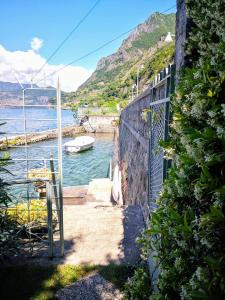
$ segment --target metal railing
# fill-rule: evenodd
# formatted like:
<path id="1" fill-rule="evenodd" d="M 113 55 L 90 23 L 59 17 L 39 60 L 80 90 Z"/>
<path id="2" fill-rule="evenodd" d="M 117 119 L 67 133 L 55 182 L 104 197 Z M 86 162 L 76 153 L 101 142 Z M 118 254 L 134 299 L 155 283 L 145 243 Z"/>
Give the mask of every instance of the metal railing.
<path id="1" fill-rule="evenodd" d="M 0 254 L 6 256 L 13 256 L 12 254 L 27 256 L 44 257 L 46 256 L 53 257 L 53 233 L 58 230 L 59 222 L 56 217 L 56 213 L 58 213 L 58 209 L 53 205 L 51 192 L 52 190 L 51 181 L 42 179 L 24 180 L 25 179 L 19 180 L 8 181 L 8 192 L 12 200 L 7 207 L 6 205 L 0 205 L 0 210 L 1 216 L 4 216 L 6 221 L 13 225 L 9 232 L 12 236 L 13 243 L 3 249 L 1 249 Z M 40 196 L 37 189 L 41 189 L 45 195 Z"/>
<path id="2" fill-rule="evenodd" d="M 62 149 L 61 98 L 61 94 L 59 84 L 58 82 L 57 90 L 52 88 L 26 88 L 20 91 L 21 95 L 17 96 L 18 101 L 22 103 L 13 105 L 14 108 L 21 108 L 20 114 L 18 118 L 14 116 L 0 116 L 0 123 L 5 122 L 16 122 L 16 130 L 2 130 L 1 134 L 3 134 L 6 141 L 9 140 L 11 135 L 20 135 L 20 131 L 24 137 L 24 141 L 23 145 L 10 145 L 11 162 L 15 164 L 8 167 L 16 179 L 20 179 L 22 174 L 24 176 L 21 182 L 29 182 L 29 172 L 33 169 L 40 168 L 41 164 L 42 164 L 51 171 L 51 181 L 46 182 L 46 196 L 44 200 L 46 204 L 48 212 L 48 218 L 49 230 L 48 239 L 49 255 L 53 257 L 53 235 L 56 234 L 57 244 L 60 244 L 60 255 L 64 256 L 64 243 L 63 220 L 63 202 L 62 179 Z M 28 140 L 27 138 L 29 133 L 28 124 L 30 122 L 55 122 L 57 129 L 57 145 L 40 145 L 36 144 L 32 145 L 28 145 Z M 57 105 L 55 105 L 57 118 L 48 118 L 44 117 L 32 118 L 29 115 L 29 108 L 37 107 L 48 108 L 49 104 L 33 104 L 32 99 L 37 99 L 36 92 L 39 98 L 52 91 L 57 93 Z M 55 207 L 54 211 L 57 215 L 57 225 L 54 231 L 51 230 L 54 214 L 52 214 L 51 203 L 53 198 Z M 27 194 L 21 199 L 29 204 L 31 198 L 29 193 L 31 182 L 25 186 L 27 187 Z M 2 92 L 0 97 L 6 107 L 7 107 L 7 100 L 5 94 Z M 40 150 L 36 152 L 37 158 L 29 151 L 36 148 Z M 42 158 L 41 149 L 45 150 L 45 157 Z M 7 182 L 10 176 L 6 175 Z M 18 182 L 14 181 L 15 185 L 18 186 Z M 17 149 L 20 156 L 15 153 Z M 18 197 L 18 201 L 17 206 L 20 202 Z M 2 108 L 1 113 L 5 111 Z M 10 94 L 12 99 L 13 99 L 13 95 Z M 11 190 L 15 192 L 15 188 Z M 15 195 L 15 199 L 17 199 L 16 193 Z M 5 125 L 3 127 L 7 128 Z M 3 150 L 8 150 L 4 148 Z M 28 209 L 28 214 L 30 213 Z"/>

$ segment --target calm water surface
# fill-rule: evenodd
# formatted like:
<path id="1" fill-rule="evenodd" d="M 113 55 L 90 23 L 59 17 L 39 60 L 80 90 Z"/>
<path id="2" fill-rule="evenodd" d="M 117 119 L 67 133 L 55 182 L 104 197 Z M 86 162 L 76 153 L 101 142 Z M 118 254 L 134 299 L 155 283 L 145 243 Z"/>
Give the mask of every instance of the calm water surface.
<path id="1" fill-rule="evenodd" d="M 57 118 L 57 114 L 55 109 L 38 108 L 26 108 L 25 111 L 27 132 L 35 132 L 53 129 L 57 127 L 57 122 L 55 119 Z M 1 126 L 1 131 L 7 132 L 9 136 L 10 135 L 14 135 L 14 133 L 23 134 L 24 132 L 24 121 L 22 120 L 24 113 L 22 108 L 0 108 L 0 119 L 8 118 L 13 119 L 18 119 L 16 120 L 6 120 L 6 125 Z M 76 119 L 74 119 L 72 110 L 62 110 L 62 125 L 63 127 L 67 125 L 74 124 L 76 123 Z M 45 121 L 40 121 L 36 119 L 52 119 Z M 13 134 L 10 134 L 11 131 Z M 0 121 L 3 122 L 4 120 Z"/>
<path id="2" fill-rule="evenodd" d="M 66 154 L 63 150 L 63 186 L 78 185 L 87 185 L 91 179 L 106 177 L 113 146 L 113 135 L 109 134 L 91 134 L 96 140 L 93 148 L 84 152 L 73 154 Z M 57 148 L 43 148 L 43 146 L 57 146 L 57 140 L 51 140 L 32 144 L 29 144 L 28 154 L 28 158 L 33 159 L 37 158 L 43 161 L 29 161 L 28 165 L 29 169 L 38 168 L 48 166 L 49 162 L 47 161 L 52 153 L 55 158 L 57 157 Z M 29 118 L 52 118 L 56 117 L 56 111 L 51 109 L 29 109 Z M 12 179 L 25 178 L 26 162 L 20 161 L 10 166 L 10 169 L 14 175 Z M 46 122 L 43 126 L 43 122 L 37 126 L 37 122 L 33 121 L 28 123 L 30 132 L 41 131 L 48 129 L 56 128 L 56 123 Z M 13 118 L 17 117 L 22 118 L 22 113 L 21 109 L 0 109 L 0 118 L 6 117 Z M 11 148 L 9 151 L 12 158 L 22 159 L 26 157 L 26 150 L 23 148 Z M 73 117 L 73 113 L 68 110 L 64 110 L 62 113 L 63 126 L 75 123 L 76 122 Z M 4 127 L 5 132 L 13 131 L 20 132 L 23 125 L 18 126 L 18 121 L 9 121 Z M 72 140 L 74 138 L 63 138 L 63 144 L 68 141 Z"/>

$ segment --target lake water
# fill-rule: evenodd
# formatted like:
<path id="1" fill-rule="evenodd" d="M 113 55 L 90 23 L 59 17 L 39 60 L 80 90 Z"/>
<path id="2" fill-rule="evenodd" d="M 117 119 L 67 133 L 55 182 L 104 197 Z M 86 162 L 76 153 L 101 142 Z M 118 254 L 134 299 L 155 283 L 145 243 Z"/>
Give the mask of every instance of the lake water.
<path id="1" fill-rule="evenodd" d="M 113 136 L 110 134 L 91 134 L 96 140 L 93 148 L 84 152 L 73 154 L 66 154 L 63 150 L 63 185 L 68 186 L 85 185 L 89 183 L 91 179 L 106 177 L 110 160 L 112 154 L 113 142 Z M 32 144 L 29 144 L 28 154 L 28 158 L 33 159 L 42 159 L 42 161 L 29 161 L 28 164 L 29 169 L 41 168 L 50 163 L 46 160 L 50 158 L 51 152 L 56 159 L 57 157 L 57 148 L 47 148 L 42 146 L 57 146 L 57 140 L 50 140 L 48 141 L 40 142 Z M 27 118 L 32 119 L 44 118 L 45 119 L 51 119 L 56 117 L 56 111 L 52 109 L 33 109 L 27 109 Z M 45 123 L 39 121 L 39 126 L 36 126 L 38 121 L 30 121 L 28 124 L 28 132 L 40 131 L 56 128 L 56 122 L 45 121 Z M 26 161 L 20 161 L 10 166 L 10 169 L 14 175 L 12 179 L 24 178 L 26 169 Z M 22 118 L 22 109 L 10 109 L 0 109 L 0 118 Z M 26 152 L 25 148 L 11 148 L 9 151 L 12 159 L 24 159 L 26 156 Z M 71 111 L 67 110 L 62 110 L 62 122 L 63 126 L 72 124 L 76 122 Z M 18 120 L 8 122 L 4 127 L 4 132 L 21 132 L 22 128 L 22 125 L 17 125 Z M 63 138 L 63 143 L 73 139 L 74 138 Z M 2 132 L 3 125 L 1 129 Z"/>
<path id="2" fill-rule="evenodd" d="M 57 117 L 56 109 L 37 108 L 26 108 L 25 110 L 26 122 L 27 132 L 35 132 L 47 130 L 57 128 L 57 123 L 56 119 Z M 4 119 L 18 119 L 16 120 L 6 120 L 7 124 L 0 127 L 1 131 L 6 132 L 10 135 L 14 135 L 14 133 L 23 134 L 24 132 L 24 121 L 22 120 L 24 113 L 22 108 L 0 108 L 0 118 L 1 122 L 4 122 Z M 62 127 L 72 124 L 76 124 L 76 120 L 73 116 L 74 113 L 70 110 L 62 110 Z M 37 119 L 49 119 L 45 121 L 40 121 Z"/>

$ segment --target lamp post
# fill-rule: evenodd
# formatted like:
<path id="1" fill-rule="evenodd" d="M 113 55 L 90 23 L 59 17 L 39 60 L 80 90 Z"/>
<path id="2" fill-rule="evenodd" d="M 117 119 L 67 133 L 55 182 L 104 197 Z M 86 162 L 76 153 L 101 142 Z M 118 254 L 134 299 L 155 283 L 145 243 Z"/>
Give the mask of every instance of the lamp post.
<path id="1" fill-rule="evenodd" d="M 138 85 L 134 84 L 132 86 L 132 102 L 134 99 L 134 90 L 137 86 Z"/>
<path id="2" fill-rule="evenodd" d="M 137 72 L 137 84 L 136 82 L 137 90 L 137 97 L 139 94 L 139 80 L 140 70 L 144 68 L 144 65 L 143 64 L 139 66 Z"/>

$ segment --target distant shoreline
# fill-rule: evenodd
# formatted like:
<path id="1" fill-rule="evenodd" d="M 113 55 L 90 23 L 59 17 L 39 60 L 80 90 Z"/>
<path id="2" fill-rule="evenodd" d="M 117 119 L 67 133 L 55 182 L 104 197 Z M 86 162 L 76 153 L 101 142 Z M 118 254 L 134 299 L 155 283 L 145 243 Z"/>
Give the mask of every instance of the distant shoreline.
<path id="1" fill-rule="evenodd" d="M 34 106 L 30 105 L 32 106 L 25 106 L 26 109 L 32 108 L 31 109 L 37 108 L 40 109 L 56 109 L 56 107 L 54 106 Z M 0 105 L 0 109 L 4 109 L 8 108 L 13 109 L 17 109 L 21 108 L 22 110 L 23 106 L 21 105 Z M 71 108 L 62 106 L 61 109 L 64 110 L 71 110 L 72 112 Z"/>

